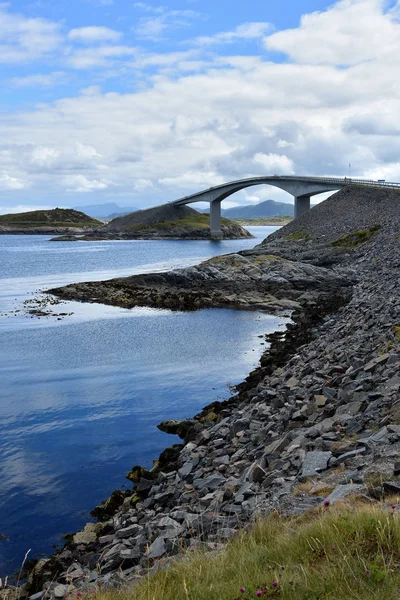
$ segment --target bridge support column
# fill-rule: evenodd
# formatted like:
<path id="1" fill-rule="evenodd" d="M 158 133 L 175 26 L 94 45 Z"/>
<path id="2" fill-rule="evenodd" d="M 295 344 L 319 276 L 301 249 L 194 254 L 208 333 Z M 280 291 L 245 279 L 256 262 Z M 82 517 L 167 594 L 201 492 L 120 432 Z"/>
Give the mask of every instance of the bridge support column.
<path id="1" fill-rule="evenodd" d="M 222 238 L 221 219 L 221 201 L 214 201 L 210 203 L 210 223 L 211 239 L 218 239 Z"/>
<path id="2" fill-rule="evenodd" d="M 299 217 L 300 216 L 307 211 L 310 210 L 310 195 L 304 195 L 300 196 L 295 196 L 295 209 L 294 214 L 295 218 Z"/>

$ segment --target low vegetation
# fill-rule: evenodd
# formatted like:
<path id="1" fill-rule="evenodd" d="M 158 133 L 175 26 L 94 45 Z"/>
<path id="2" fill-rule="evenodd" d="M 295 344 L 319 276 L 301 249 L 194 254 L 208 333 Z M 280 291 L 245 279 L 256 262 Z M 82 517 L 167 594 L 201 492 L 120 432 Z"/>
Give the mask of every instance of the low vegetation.
<path id="1" fill-rule="evenodd" d="M 206 553 L 197 551 L 184 553 L 181 560 L 173 562 L 130 589 L 125 587 L 117 591 L 99 591 L 90 597 L 96 600 L 240 600 L 254 600 L 259 597 L 286 600 L 398 600 L 400 587 L 400 520 L 396 501 L 387 505 L 372 505 L 353 498 L 350 502 L 331 506 L 326 501 L 320 508 L 300 516 L 284 518 L 277 513 L 259 522 L 246 532 L 238 532 L 222 551 L 216 550 Z"/>
<path id="2" fill-rule="evenodd" d="M 88 216 L 84 213 L 71 209 L 64 209 L 56 208 L 51 210 L 42 210 L 11 214 L 0 215 L 0 226 L 7 226 L 15 228 L 58 227 L 98 227 L 104 225 L 101 222 Z"/>
<path id="3" fill-rule="evenodd" d="M 370 228 L 357 231 L 348 234 L 331 243 L 334 247 L 348 248 L 354 248 L 365 242 L 369 241 L 373 236 L 377 234 L 380 229 L 379 225 Z"/>
<path id="4" fill-rule="evenodd" d="M 307 241 L 311 240 L 311 235 L 307 232 L 296 232 L 298 233 L 293 233 L 286 236 L 285 239 L 289 241 L 300 241 L 302 240 Z"/>
<path id="5" fill-rule="evenodd" d="M 145 231 L 179 229 L 177 228 L 210 229 L 210 218 L 208 213 L 201 214 L 188 216 L 177 220 L 157 222 L 147 225 L 142 224 L 132 225 L 126 228 L 132 231 L 134 230 Z M 231 225 L 233 221 L 223 218 L 221 220 L 222 225 Z"/>

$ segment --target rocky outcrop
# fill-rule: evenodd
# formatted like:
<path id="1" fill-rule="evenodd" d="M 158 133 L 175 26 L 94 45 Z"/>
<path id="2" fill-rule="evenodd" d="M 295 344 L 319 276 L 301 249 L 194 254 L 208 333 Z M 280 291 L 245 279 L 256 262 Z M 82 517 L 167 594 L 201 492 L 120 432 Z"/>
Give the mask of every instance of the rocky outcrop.
<path id="1" fill-rule="evenodd" d="M 129 475 L 135 486 L 118 499 L 115 515 L 107 514 L 107 520 L 84 530 L 88 535 L 71 542 L 51 560 L 40 562 L 31 578 L 33 592 L 44 587 L 52 594 L 61 597 L 76 589 L 89 589 L 97 585 L 115 585 L 136 580 L 153 564 L 175 555 L 183 548 L 221 548 L 238 529 L 261 515 L 277 510 L 284 514 L 298 514 L 312 507 L 333 503 L 350 494 L 356 494 L 370 500 L 400 495 L 400 375 L 400 245 L 397 195 L 379 196 L 379 230 L 355 247 L 338 249 L 332 242 L 358 230 L 357 214 L 363 206 L 363 228 L 371 228 L 375 223 L 374 201 L 369 191 L 364 205 L 362 188 L 354 203 L 347 201 L 346 225 L 333 225 L 325 219 L 323 205 L 319 210 L 318 222 L 313 225 L 312 212 L 286 227 L 247 257 L 247 273 L 258 257 L 274 253 L 278 247 L 291 257 L 292 279 L 283 277 L 282 285 L 292 294 L 290 301 L 300 305 L 285 336 L 276 333 L 260 365 L 239 388 L 239 393 L 224 404 L 213 403 L 191 421 L 163 423 L 160 427 L 182 436 L 183 442 L 164 454 L 149 472 L 136 466 Z M 235 256 L 227 258 L 227 281 L 223 280 L 223 268 L 217 270 L 215 280 L 229 289 L 232 265 L 242 264 Z M 251 277 L 238 268 L 237 285 L 248 292 Z M 317 261 L 322 249 L 332 268 L 314 267 L 312 254 Z M 207 293 L 212 287 L 207 265 L 207 279 L 199 266 Z M 312 288 L 313 301 L 305 293 L 303 276 Z M 347 190 L 342 190 L 331 202 L 341 202 Z M 258 279 L 269 273 L 263 261 Z M 364 214 L 371 201 L 370 219 Z M 286 237 L 306 231 L 308 236 Z M 178 272 L 176 281 L 182 282 L 182 272 Z M 349 277 L 354 283 L 349 295 Z M 293 259 L 297 256 L 304 258 L 300 263 Z M 149 279 L 145 278 L 146 287 L 151 288 Z"/>
<path id="2" fill-rule="evenodd" d="M 96 230 L 90 227 L 62 227 L 64 226 L 57 227 L 47 226 L 23 228 L 25 227 L 10 227 L 0 226 L 0 235 L 63 235 L 67 236 L 69 241 L 74 241 L 80 239 L 75 236 L 81 236 L 84 234 L 90 234 Z"/>
<path id="3" fill-rule="evenodd" d="M 74 284 L 49 291 L 64 299 L 97 302 L 130 308 L 136 306 L 147 306 L 180 310 L 193 310 L 206 307 L 227 307 L 250 310 L 267 310 L 274 313 L 284 310 L 293 310 L 303 304 L 311 303 L 323 296 L 339 293 L 351 294 L 351 278 L 324 268 L 282 259 L 276 256 L 267 254 L 248 255 L 232 254 L 227 256 L 213 258 L 197 266 L 163 273 L 147 274 L 115 279 L 103 282 L 91 282 Z"/>

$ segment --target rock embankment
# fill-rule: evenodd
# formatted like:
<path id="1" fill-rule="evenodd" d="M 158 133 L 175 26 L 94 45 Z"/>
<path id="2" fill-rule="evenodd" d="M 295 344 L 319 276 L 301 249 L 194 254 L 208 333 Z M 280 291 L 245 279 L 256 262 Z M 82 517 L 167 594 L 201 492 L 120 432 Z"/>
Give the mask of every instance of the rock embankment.
<path id="1" fill-rule="evenodd" d="M 244 524 L 275 509 L 288 514 L 300 513 L 308 508 L 355 494 L 377 499 L 392 494 L 400 495 L 400 302 L 400 252 L 399 195 L 395 192 L 350 189 L 346 189 L 283 229 L 244 257 L 254 262 L 262 260 L 259 278 L 266 276 L 265 291 L 280 297 L 279 282 L 291 294 L 290 301 L 300 305 L 284 338 L 273 336 L 272 346 L 259 367 L 239 389 L 239 394 L 226 404 L 213 404 L 194 420 L 186 423 L 164 423 L 161 427 L 182 435 L 183 443 L 165 451 L 151 472 L 136 466 L 127 476 L 135 484 L 131 491 L 117 492 L 96 512 L 105 521 L 87 525 L 55 558 L 41 560 L 30 577 L 32 592 L 45 589 L 50 595 L 61 598 L 74 590 L 133 581 L 145 573 L 147 568 L 186 547 L 220 548 Z M 248 294 L 251 277 L 244 278 L 240 268 L 233 273 L 231 264 L 242 264 L 238 258 L 227 257 L 227 273 L 234 278 L 238 295 L 242 284 Z M 291 280 L 275 267 L 290 261 Z M 262 259 L 278 252 L 289 260 Z M 268 285 L 268 273 L 283 277 Z M 223 267 L 214 278 L 221 287 Z M 254 285 L 250 292 L 261 294 L 262 286 Z M 329 269 L 318 266 L 322 255 Z M 211 279 L 205 287 L 207 295 L 212 288 Z M 342 204 L 345 214 L 332 209 Z M 153 289 L 148 279 L 143 280 L 147 289 Z M 182 271 L 175 276 L 182 285 Z M 310 284 L 312 299 L 306 295 Z M 354 284 L 349 294 L 350 279 Z"/>

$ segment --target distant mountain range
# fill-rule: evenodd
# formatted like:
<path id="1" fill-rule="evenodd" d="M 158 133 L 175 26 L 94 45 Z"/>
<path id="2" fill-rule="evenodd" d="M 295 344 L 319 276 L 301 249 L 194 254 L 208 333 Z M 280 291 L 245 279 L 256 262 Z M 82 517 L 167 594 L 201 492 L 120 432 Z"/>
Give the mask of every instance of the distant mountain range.
<path id="1" fill-rule="evenodd" d="M 242 218 L 254 219 L 257 218 L 279 216 L 294 216 L 294 205 L 275 201 L 270 199 L 254 205 L 245 205 L 227 209 L 222 208 L 222 215 L 227 218 L 231 219 Z"/>
<path id="2" fill-rule="evenodd" d="M 111 219 L 128 214 L 135 211 L 140 210 L 136 207 L 120 206 L 115 203 L 103 203 L 105 204 L 81 206 L 75 207 L 73 209 L 83 212 L 91 217 L 98 218 Z"/>

